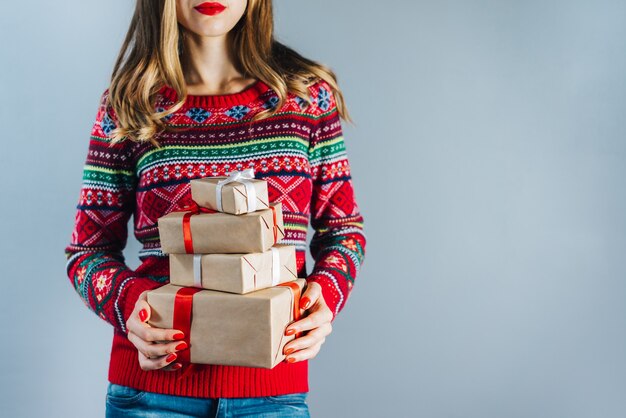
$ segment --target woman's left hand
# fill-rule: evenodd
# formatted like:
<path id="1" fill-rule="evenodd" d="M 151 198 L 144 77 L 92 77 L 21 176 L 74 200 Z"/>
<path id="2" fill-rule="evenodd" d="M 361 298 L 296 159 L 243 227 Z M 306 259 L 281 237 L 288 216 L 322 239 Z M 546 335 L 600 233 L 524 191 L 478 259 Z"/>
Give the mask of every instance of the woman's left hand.
<path id="1" fill-rule="evenodd" d="M 309 311 L 307 316 L 291 324 L 286 328 L 285 335 L 291 335 L 297 332 L 308 331 L 298 338 L 291 341 L 284 346 L 284 352 L 287 356 L 286 361 L 290 363 L 315 357 L 318 353 L 327 336 L 331 333 L 332 329 L 331 321 L 333 317 L 332 312 L 325 302 L 321 290 L 321 285 L 316 282 L 309 282 L 305 291 L 300 300 L 300 308 Z"/>

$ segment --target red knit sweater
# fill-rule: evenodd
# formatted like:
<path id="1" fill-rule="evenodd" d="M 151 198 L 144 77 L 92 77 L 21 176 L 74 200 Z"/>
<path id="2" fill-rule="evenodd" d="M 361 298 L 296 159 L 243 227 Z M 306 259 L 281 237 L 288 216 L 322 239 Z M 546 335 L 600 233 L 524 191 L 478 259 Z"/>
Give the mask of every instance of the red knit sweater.
<path id="1" fill-rule="evenodd" d="M 108 378 L 110 382 L 158 393 L 200 397 L 257 397 L 308 391 L 308 362 L 282 363 L 271 369 L 201 364 L 187 379 L 176 381 L 179 372 L 140 370 L 137 349 L 127 338 L 126 322 L 140 293 L 169 283 L 168 257 L 160 249 L 157 219 L 190 200 L 189 179 L 225 175 L 232 171 L 253 167 L 257 178 L 267 179 L 270 201 L 282 202 L 286 235 L 280 242 L 296 246 L 298 276 L 321 284 L 324 299 L 336 316 L 346 303 L 365 254 L 363 219 L 356 202 L 336 101 L 327 82 L 320 80 L 309 87 L 311 104 L 290 93 L 287 101 L 274 117 L 249 124 L 249 119 L 258 112 L 277 103 L 277 95 L 260 80 L 240 93 L 208 96 L 188 96 L 183 107 L 166 119 L 175 131 L 160 133 L 157 138 L 163 148 L 127 141 L 111 146 L 109 136 L 117 121 L 113 110 L 107 106 L 108 88 L 102 95 L 90 138 L 71 242 L 65 249 L 69 280 L 87 307 L 114 327 Z M 139 254 L 141 265 L 135 271 L 127 266 L 122 253 L 127 241 L 127 224 L 133 214 L 135 237 L 144 245 Z M 177 95 L 173 89 L 164 85 L 155 103 L 157 111 L 169 107 Z M 307 273 L 304 254 L 308 246 L 315 261 L 311 273 Z M 307 229 L 309 221 L 315 232 L 307 247 Z"/>

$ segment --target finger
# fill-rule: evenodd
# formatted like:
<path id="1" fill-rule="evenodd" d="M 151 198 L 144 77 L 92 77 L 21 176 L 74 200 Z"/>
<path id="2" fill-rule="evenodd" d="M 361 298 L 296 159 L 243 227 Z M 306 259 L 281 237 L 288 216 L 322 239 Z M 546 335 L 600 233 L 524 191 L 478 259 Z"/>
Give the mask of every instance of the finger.
<path id="1" fill-rule="evenodd" d="M 309 282 L 306 288 L 300 299 L 300 309 L 305 310 L 313 306 L 317 303 L 320 298 L 321 294 L 321 286 L 316 282 Z"/>
<path id="2" fill-rule="evenodd" d="M 175 341 L 167 343 L 160 343 L 145 341 L 132 332 L 128 334 L 128 338 L 135 346 L 142 353 L 148 358 L 154 358 L 183 350 L 187 348 L 187 343 L 183 341 Z"/>
<path id="3" fill-rule="evenodd" d="M 284 347 L 283 351 L 287 356 L 293 352 L 311 347 L 316 344 L 319 343 L 323 344 L 325 342 L 325 338 L 330 332 L 327 327 L 323 325 L 323 326 L 310 331 L 305 335 L 295 339 L 287 343 Z"/>
<path id="4" fill-rule="evenodd" d="M 127 326 L 129 333 L 132 332 L 145 341 L 153 342 L 162 341 L 168 341 L 180 340 L 184 338 L 184 334 L 178 330 L 174 329 L 152 327 L 148 324 L 140 321 L 139 316 L 135 315 L 130 317 L 128 321 Z"/>
<path id="5" fill-rule="evenodd" d="M 298 332 L 309 330 L 316 328 L 326 323 L 330 324 L 332 317 L 332 313 L 329 308 L 325 306 L 321 306 L 317 305 L 315 309 L 307 316 L 291 324 L 286 328 L 285 335 L 291 335 Z"/>
<path id="6" fill-rule="evenodd" d="M 151 308 L 146 299 L 142 297 L 140 297 L 137 301 L 135 306 L 135 310 L 137 311 L 140 322 L 146 322 L 150 319 L 151 315 Z M 143 297 L 143 292 L 142 295 Z"/>
<path id="7" fill-rule="evenodd" d="M 144 370 L 154 370 L 161 369 L 169 365 L 175 361 L 177 357 L 176 353 L 173 353 L 163 356 L 152 359 L 153 358 L 147 358 L 142 352 L 138 352 L 140 367 Z"/>
<path id="8" fill-rule="evenodd" d="M 142 302 L 148 303 L 141 299 L 141 294 L 139 299 L 138 299 L 131 314 L 126 323 L 126 325 L 129 330 L 133 327 L 137 328 L 137 323 L 143 323 L 147 321 L 149 314 Z"/>
<path id="9" fill-rule="evenodd" d="M 292 363 L 312 358 L 316 356 L 320 350 L 322 342 L 316 344 L 311 347 L 301 350 L 295 352 L 287 356 L 285 360 L 289 363 Z"/>
<path id="10" fill-rule="evenodd" d="M 176 371 L 182 368 L 182 364 L 178 362 L 173 362 L 171 363 L 170 363 L 166 366 L 162 368 L 161 369 L 161 370 L 168 371 Z"/>
<path id="11" fill-rule="evenodd" d="M 146 322 L 149 318 L 151 314 L 151 310 L 149 305 L 147 302 L 147 297 L 148 289 L 140 294 L 131 313 L 130 318 L 126 322 L 126 327 L 129 329 L 134 326 L 137 326 L 133 323 L 136 322 L 138 317 L 139 321 L 137 322 Z"/>

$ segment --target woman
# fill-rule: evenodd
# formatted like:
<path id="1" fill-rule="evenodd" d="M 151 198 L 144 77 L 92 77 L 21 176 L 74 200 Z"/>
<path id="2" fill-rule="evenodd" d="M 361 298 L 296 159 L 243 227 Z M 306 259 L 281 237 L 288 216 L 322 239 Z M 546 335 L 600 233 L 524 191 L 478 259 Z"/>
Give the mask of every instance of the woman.
<path id="1" fill-rule="evenodd" d="M 316 356 L 332 328 L 331 323 L 345 304 L 365 254 L 363 219 L 356 204 L 339 117 L 350 120 L 332 70 L 303 57 L 274 39 L 271 0 L 223 0 L 215 3 L 192 0 L 138 0 L 128 33 L 112 73 L 110 86 L 103 93 L 91 134 L 72 240 L 66 248 L 68 276 L 87 307 L 115 327 L 108 375 L 107 416 L 239 416 L 308 416 L 308 360 Z M 302 335 L 285 345 L 286 361 L 270 369 L 201 364 L 191 375 L 177 381 L 182 369 L 176 354 L 188 348 L 181 330 L 156 328 L 146 324 L 152 313 L 146 299 L 146 292 L 169 282 L 168 257 L 161 252 L 156 219 L 190 202 L 189 179 L 220 175 L 253 167 L 256 177 L 267 180 L 270 200 L 282 202 L 286 235 L 281 242 L 296 246 L 298 276 L 307 278 L 307 287 L 301 298 L 301 319 L 287 326 L 286 335 L 301 331 Z M 126 266 L 122 252 L 127 240 L 127 222 L 133 212 L 135 237 L 144 245 L 139 255 L 142 263 L 135 271 Z M 315 232 L 309 245 L 315 263 L 309 275 L 305 265 L 306 238 L 309 219 Z"/>

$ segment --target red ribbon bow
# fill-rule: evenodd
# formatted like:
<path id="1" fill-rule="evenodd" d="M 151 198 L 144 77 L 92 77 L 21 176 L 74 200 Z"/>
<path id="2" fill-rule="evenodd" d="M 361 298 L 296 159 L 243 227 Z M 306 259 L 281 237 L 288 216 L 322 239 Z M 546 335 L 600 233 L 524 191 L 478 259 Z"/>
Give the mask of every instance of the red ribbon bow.
<path id="1" fill-rule="evenodd" d="M 173 212 L 186 212 L 183 217 L 183 236 L 185 248 L 186 253 L 190 254 L 194 252 L 193 249 L 193 242 L 190 221 L 191 216 L 202 213 L 217 213 L 218 211 L 200 206 L 192 198 L 191 203 Z"/>

